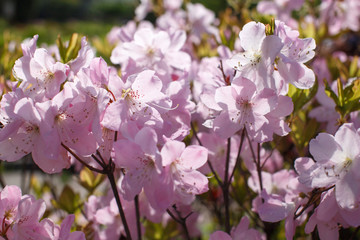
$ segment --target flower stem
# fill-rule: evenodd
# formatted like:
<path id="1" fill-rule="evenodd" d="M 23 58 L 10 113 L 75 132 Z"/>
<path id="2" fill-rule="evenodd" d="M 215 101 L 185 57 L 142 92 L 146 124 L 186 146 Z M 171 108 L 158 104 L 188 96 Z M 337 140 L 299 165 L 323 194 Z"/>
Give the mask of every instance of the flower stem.
<path id="1" fill-rule="evenodd" d="M 185 235 L 185 236 L 187 240 L 191 240 L 191 238 L 187 228 L 186 221 L 188 217 L 192 214 L 192 212 L 190 213 L 185 217 L 181 217 L 181 213 L 177 210 L 176 206 L 174 204 L 173 208 L 177 214 L 178 215 L 177 217 L 168 209 L 166 210 L 169 215 L 170 215 L 172 219 L 179 223 L 183 228 Z"/>
<path id="2" fill-rule="evenodd" d="M 245 134 L 246 128 L 243 128 L 243 131 L 242 131 L 240 143 L 237 156 L 236 158 L 236 162 L 232 172 L 230 176 L 229 182 L 231 182 L 238 165 L 239 165 L 240 160 L 240 156 L 242 148 L 244 141 Z"/>
<path id="3" fill-rule="evenodd" d="M 245 134 L 248 140 L 249 145 L 253 159 L 254 162 L 256 167 L 259 180 L 260 189 L 259 191 L 259 195 L 263 189 L 262 177 L 261 172 L 260 154 L 260 144 L 258 144 L 257 155 L 257 157 L 254 150 L 252 144 L 251 140 L 246 130 L 245 133 Z"/>
<path id="4" fill-rule="evenodd" d="M 61 146 L 67 150 L 72 156 L 85 166 L 91 170 L 98 173 L 105 174 L 105 171 L 91 166 L 85 162 L 75 153 L 68 147 L 65 144 L 61 143 Z"/>
<path id="5" fill-rule="evenodd" d="M 225 229 L 227 233 L 230 233 L 230 220 L 229 203 L 229 187 L 231 183 L 230 181 L 229 174 L 230 157 L 231 145 L 231 138 L 228 138 L 227 143 L 227 151 L 225 168 L 224 181 L 223 188 L 222 186 L 224 202 L 225 212 Z"/>
<path id="6" fill-rule="evenodd" d="M 130 232 L 122 206 L 117 187 L 114 175 L 115 165 L 112 160 L 111 158 L 107 164 L 105 164 L 102 160 L 102 156 L 98 153 L 101 160 L 100 160 L 93 154 L 92 156 L 98 163 L 103 169 L 98 169 L 91 166 L 85 162 L 74 152 L 68 147 L 65 144 L 61 143 L 62 146 L 73 156 L 86 167 L 95 172 L 107 175 L 116 201 L 121 219 L 124 226 L 125 231 L 127 238 L 127 240 L 132 240 Z"/>
<path id="7" fill-rule="evenodd" d="M 140 219 L 140 212 L 139 203 L 139 199 L 138 195 L 136 195 L 134 200 L 135 204 L 136 218 L 137 230 L 138 240 L 141 240 L 142 238 L 141 228 Z"/>
<path id="8" fill-rule="evenodd" d="M 116 180 L 115 182 L 113 167 L 109 167 L 109 168 L 106 172 L 108 178 L 114 195 L 118 208 L 121 219 L 124 226 L 125 231 L 127 239 L 128 240 L 132 240 L 130 232 L 126 219 L 121 202 L 116 184 Z M 109 163 L 110 166 L 114 164 L 113 163 L 111 160 Z"/>
<path id="9" fill-rule="evenodd" d="M 256 163 L 257 171 L 259 179 L 260 189 L 260 193 L 263 189 L 263 184 L 261 172 L 262 172 L 261 164 L 260 155 L 260 147 L 261 149 L 260 143 L 258 143 L 257 148 L 257 161 Z"/>

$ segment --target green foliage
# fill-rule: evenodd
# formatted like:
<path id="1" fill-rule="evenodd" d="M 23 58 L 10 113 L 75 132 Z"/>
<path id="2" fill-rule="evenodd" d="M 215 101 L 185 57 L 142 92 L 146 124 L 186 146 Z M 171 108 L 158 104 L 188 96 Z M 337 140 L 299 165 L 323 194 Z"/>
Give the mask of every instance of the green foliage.
<path id="1" fill-rule="evenodd" d="M 60 56 L 63 63 L 67 63 L 71 60 L 76 58 L 81 47 L 81 38 L 78 33 L 73 33 L 70 39 L 68 46 L 66 47 L 63 43 L 59 34 L 56 42 L 59 49 Z"/>
<path id="2" fill-rule="evenodd" d="M 334 101 L 336 105 L 335 110 L 340 114 L 340 118 L 339 122 L 342 123 L 346 122 L 346 120 L 348 116 L 351 112 L 360 110 L 360 78 L 358 78 L 352 81 L 345 89 L 342 82 L 339 77 L 337 80 L 337 90 L 338 88 L 337 94 L 333 91 L 327 82 L 326 80 L 325 83 L 325 93 Z"/>
<path id="3" fill-rule="evenodd" d="M 266 35 L 273 35 L 275 30 L 275 20 L 273 17 L 270 21 L 270 23 L 266 25 L 266 30 L 265 28 Z"/>
<path id="4" fill-rule="evenodd" d="M 5 92 L 10 91 L 11 88 L 7 85 L 6 80 L 8 79 L 12 79 L 12 72 L 13 64 L 14 66 L 16 60 L 22 56 L 22 52 L 20 46 L 20 41 L 14 40 L 18 38 L 8 31 L 4 31 L 0 39 L 0 84 L 4 86 L 5 86 L 4 91 Z"/>
<path id="5" fill-rule="evenodd" d="M 147 220 L 144 224 L 146 230 L 145 233 L 145 239 L 154 240 L 171 239 L 179 235 L 179 231 L 177 225 L 178 224 L 174 221 L 168 221 L 165 227 L 162 223 L 155 223 L 148 221 Z"/>
<path id="6" fill-rule="evenodd" d="M 80 173 L 79 177 L 79 181 L 80 185 L 84 187 L 88 192 L 88 196 L 89 195 L 93 194 L 96 189 L 104 180 L 106 178 L 105 175 L 101 174 L 97 174 L 87 168 L 83 168 Z"/>
<path id="7" fill-rule="evenodd" d="M 302 109 L 303 106 L 311 100 L 313 99 L 317 92 L 318 88 L 318 82 L 316 81 L 313 87 L 309 89 L 299 89 L 292 85 L 291 84 L 289 85 L 288 96 L 291 97 L 294 105 L 294 109 L 293 112 L 295 113 Z"/>
<path id="8" fill-rule="evenodd" d="M 302 110 L 293 115 L 291 119 L 291 130 L 290 134 L 292 141 L 293 141 L 300 156 L 305 156 L 306 152 L 306 147 L 308 146 L 309 142 L 317 133 L 317 131 L 319 124 L 315 119 L 308 119 L 307 116 L 307 112 L 303 110 Z"/>
<path id="9" fill-rule="evenodd" d="M 115 24 L 103 22 L 86 21 L 82 21 L 78 20 L 79 21 L 55 22 L 53 21 L 37 22 L 21 25 L 12 25 L 5 21 L 0 21 L 0 32 L 10 32 L 12 40 L 16 39 L 20 42 L 27 38 L 32 38 L 35 34 L 39 34 L 38 44 L 45 43 L 49 44 L 53 44 L 56 40 L 59 34 L 64 39 L 69 39 L 75 31 L 76 32 L 81 35 L 87 36 L 90 39 L 96 37 L 105 38 L 106 34 L 107 34 Z M 1 39 L 0 42 L 1 45 Z"/>
<path id="10" fill-rule="evenodd" d="M 51 201 L 54 207 L 58 209 L 61 209 L 70 214 L 73 214 L 77 212 L 80 212 L 80 208 L 82 204 L 79 193 L 76 193 L 67 185 L 66 184 L 57 200 L 53 199 Z"/>

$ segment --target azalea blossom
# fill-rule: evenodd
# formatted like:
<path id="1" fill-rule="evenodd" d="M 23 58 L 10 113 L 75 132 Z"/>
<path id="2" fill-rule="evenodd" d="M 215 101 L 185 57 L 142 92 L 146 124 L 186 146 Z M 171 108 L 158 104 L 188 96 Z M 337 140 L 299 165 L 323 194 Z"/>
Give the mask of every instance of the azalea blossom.
<path id="1" fill-rule="evenodd" d="M 157 143 L 157 133 L 152 129 L 144 126 L 136 135 L 134 140 L 121 139 L 114 143 L 116 165 L 122 168 L 124 168 L 125 174 L 124 178 L 121 183 L 121 190 L 123 193 L 126 200 L 130 201 L 144 189 L 144 191 L 152 207 L 157 208 L 166 209 L 171 204 L 168 200 L 165 182 L 163 179 L 164 175 L 161 162 L 161 157 L 156 145 Z"/>
<path id="2" fill-rule="evenodd" d="M 250 221 L 249 221 L 248 217 L 245 216 L 241 218 L 240 222 L 231 232 L 231 236 L 228 234 L 222 231 L 217 231 L 211 234 L 210 236 L 210 240 L 216 240 L 220 239 L 225 240 L 262 240 L 266 239 L 264 235 L 259 232 L 255 229 L 251 228 L 249 228 Z"/>
<path id="3" fill-rule="evenodd" d="M 265 115 L 275 109 L 277 105 L 278 97 L 273 89 L 266 88 L 261 91 L 257 91 L 255 84 L 248 79 L 242 77 L 238 77 L 233 80 L 230 86 L 221 87 L 216 89 L 215 96 L 216 104 L 209 102 L 209 107 L 222 112 L 213 120 L 213 130 L 223 138 L 227 138 L 243 128 L 246 128 L 251 137 L 264 126 L 264 124 L 269 122 Z"/>
<path id="4" fill-rule="evenodd" d="M 307 158 L 300 158 L 296 160 L 296 168 L 299 174 L 299 181 L 311 188 L 318 188 L 335 186 L 335 194 L 336 200 L 340 207 L 349 210 L 355 210 L 359 208 L 360 196 L 360 190 L 358 184 L 360 180 L 358 172 L 360 153 L 360 136 L 358 131 L 354 127 L 352 123 L 341 126 L 334 136 L 327 133 L 321 133 L 314 139 L 310 143 L 310 153 L 314 158 L 315 162 Z"/>
<path id="5" fill-rule="evenodd" d="M 208 152 L 206 148 L 199 146 L 193 145 L 186 147 L 183 142 L 168 140 L 161 150 L 162 164 L 165 169 L 166 167 L 168 184 L 170 184 L 172 189 L 169 193 L 172 194 L 172 202 L 179 202 L 185 204 L 190 204 L 193 200 L 195 195 L 202 194 L 208 190 L 208 180 L 205 175 L 196 170 L 206 163 L 208 154 Z"/>
<path id="6" fill-rule="evenodd" d="M 37 101 L 41 101 L 45 98 L 46 99 L 51 99 L 60 90 L 60 86 L 66 79 L 69 72 L 69 66 L 55 61 L 46 49 L 40 48 L 34 51 L 33 55 L 25 55 L 21 58 L 16 61 L 13 69 L 13 73 L 16 78 L 21 82 L 20 86 L 28 96 L 33 97 Z"/>
<path id="7" fill-rule="evenodd" d="M 304 3 L 304 0 L 263 0 L 258 3 L 257 7 L 257 11 L 264 14 L 274 15 L 276 18 L 286 23 L 294 28 L 297 28 L 297 24 L 298 24 L 296 20 L 292 18 L 292 11 L 297 10 L 299 10 Z"/>
<path id="8" fill-rule="evenodd" d="M 355 0 L 346 0 L 342 1 L 330 0 L 321 1 L 319 8 L 320 12 L 319 22 L 322 24 L 327 24 L 330 35 L 336 35 L 342 30 L 350 29 L 350 30 L 355 32 L 358 31 L 360 27 L 360 23 L 359 19 L 360 17 L 359 13 L 360 5 L 359 1 Z"/>
<path id="9" fill-rule="evenodd" d="M 265 25 L 261 23 L 249 22 L 243 28 L 239 34 L 241 46 L 245 51 L 235 55 L 230 59 L 225 62 L 236 70 L 240 76 L 250 79 L 255 83 L 257 88 L 260 90 L 264 88 L 271 88 L 275 89 L 281 84 L 276 82 L 273 76 L 274 68 L 274 62 L 276 57 L 280 52 L 283 46 L 282 40 L 278 37 L 273 35 L 266 36 L 265 31 Z"/>

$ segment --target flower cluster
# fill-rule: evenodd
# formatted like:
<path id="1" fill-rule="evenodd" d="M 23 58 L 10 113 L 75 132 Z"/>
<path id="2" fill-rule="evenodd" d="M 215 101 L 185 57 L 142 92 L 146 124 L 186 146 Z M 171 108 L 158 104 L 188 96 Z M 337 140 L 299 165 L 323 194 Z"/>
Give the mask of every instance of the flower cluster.
<path id="1" fill-rule="evenodd" d="M 48 218 L 43 218 L 46 208 L 45 202 L 40 199 L 36 200 L 34 196 L 30 195 L 22 195 L 20 188 L 12 185 L 10 186 L 6 186 L 0 193 L 0 206 L 1 228 L 0 239 L 4 240 L 7 239 L 36 239 L 67 240 L 85 240 L 85 234 L 79 231 L 70 232 L 72 224 L 74 220 L 74 215 L 68 215 L 62 222 L 61 227 Z"/>
<path id="2" fill-rule="evenodd" d="M 279 20 L 267 18 L 268 24 L 242 19 L 234 24 L 231 11 L 225 12 L 219 21 L 214 13 L 200 4 L 178 1 L 163 0 L 158 6 L 154 1 L 145 0 L 137 7 L 135 20 L 120 27 L 114 27 L 106 37 L 110 47 L 108 56 L 100 57 L 86 37 L 80 38 L 76 33 L 66 45 L 58 37 L 57 46 L 39 47 L 37 34 L 21 44 L 22 56 L 15 61 L 12 70 L 13 83 L 9 81 L 0 101 L 0 160 L 14 162 L 27 156 L 46 174 L 58 174 L 70 168 L 79 174 L 79 182 L 89 192 L 82 200 L 68 189 L 58 201 L 67 200 L 77 202 L 70 208 L 51 202 L 69 213 L 81 215 L 78 225 L 84 232 L 69 232 L 75 215 L 68 215 L 59 226 L 47 218 L 41 219 L 45 211 L 45 202 L 28 195 L 22 196 L 19 187 L 7 186 L 0 193 L 1 239 L 86 239 L 140 239 L 160 236 L 164 239 L 202 237 L 197 224 L 209 225 L 213 233 L 206 236 L 212 239 L 270 239 L 284 236 L 289 239 L 311 233 L 323 239 L 337 239 L 342 234 L 356 234 L 360 223 L 360 136 L 358 111 L 360 107 L 360 65 L 357 57 L 337 51 L 327 60 L 326 42 L 340 32 L 359 29 L 359 5 L 353 1 L 323 1 L 316 6 L 317 13 L 307 18 L 296 17 L 293 11 L 299 10 L 308 1 L 260 1 L 256 8 L 260 13 L 276 15 Z M 150 11 L 159 16 L 153 24 L 144 20 Z M 97 192 L 97 186 L 106 181 L 102 194 Z M 337 22 L 324 30 L 322 24 L 333 21 Z M 250 10 L 244 8 L 240 16 L 250 16 Z M 304 229 L 304 233 L 298 233 L 297 229 Z"/>

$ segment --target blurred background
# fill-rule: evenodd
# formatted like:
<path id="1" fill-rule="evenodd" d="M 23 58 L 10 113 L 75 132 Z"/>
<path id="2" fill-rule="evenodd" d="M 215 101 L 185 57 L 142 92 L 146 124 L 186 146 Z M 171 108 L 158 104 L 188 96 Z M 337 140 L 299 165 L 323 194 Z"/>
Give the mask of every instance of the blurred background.
<path id="1" fill-rule="evenodd" d="M 69 37 L 73 32 L 77 32 L 83 35 L 90 37 L 97 36 L 101 38 L 105 36 L 114 25 L 120 26 L 129 20 L 134 18 L 134 10 L 141 0 L 45 0 L 0 0 L 0 32 L 4 32 L 9 31 L 22 39 L 28 38 L 39 33 L 39 42 L 43 42 L 53 44 L 56 39 L 58 34 L 65 37 Z M 199 0 L 190 2 L 199 2 L 218 13 L 226 8 L 227 4 L 227 0 Z M 155 18 L 150 14 L 147 19 L 151 21 Z"/>

